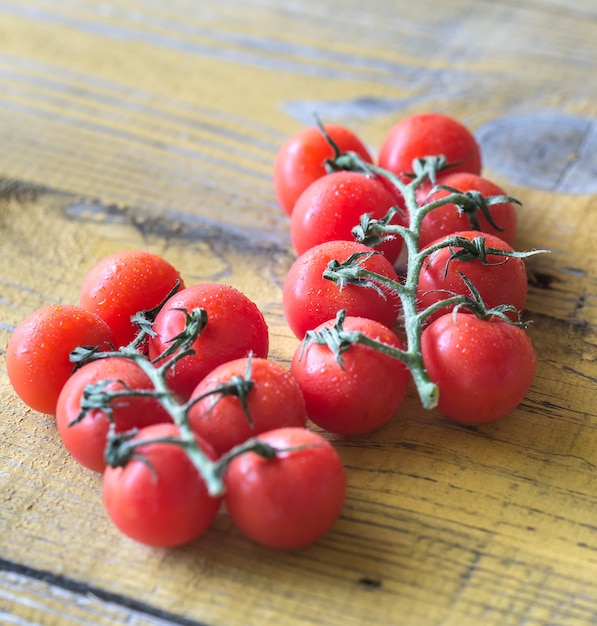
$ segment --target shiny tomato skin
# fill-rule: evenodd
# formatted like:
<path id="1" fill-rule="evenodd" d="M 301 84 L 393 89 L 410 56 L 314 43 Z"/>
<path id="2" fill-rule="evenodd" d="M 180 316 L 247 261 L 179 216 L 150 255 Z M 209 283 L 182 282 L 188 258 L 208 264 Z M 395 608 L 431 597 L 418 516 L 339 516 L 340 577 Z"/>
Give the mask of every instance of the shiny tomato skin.
<path id="1" fill-rule="evenodd" d="M 315 246 L 298 257 L 291 266 L 286 276 L 283 288 L 283 307 L 287 323 L 297 338 L 302 339 L 307 331 L 335 317 L 337 312 L 342 309 L 346 310 L 347 315 L 374 319 L 389 327 L 393 327 L 398 316 L 399 302 L 394 293 L 388 292 L 382 295 L 372 288 L 359 285 L 346 285 L 341 290 L 336 283 L 321 276 L 331 260 L 344 261 L 354 253 L 372 252 L 367 246 L 351 241 L 330 241 Z M 382 254 L 374 254 L 362 264 L 367 269 L 395 281 L 398 279 L 395 269 Z"/>
<path id="2" fill-rule="evenodd" d="M 130 321 L 131 316 L 142 310 L 150 310 L 162 302 L 179 281 L 184 288 L 184 283 L 177 269 L 164 259 L 153 253 L 142 250 L 125 250 L 104 257 L 93 266 L 84 278 L 80 289 L 79 302 L 80 306 L 95 313 L 104 319 L 113 331 L 117 348 L 132 342 L 139 329 Z"/>
<path id="3" fill-rule="evenodd" d="M 210 496 L 202 477 L 181 446 L 170 443 L 148 443 L 136 449 L 136 453 L 144 457 L 145 461 L 133 457 L 122 467 L 107 467 L 102 479 L 103 498 L 108 516 L 121 532 L 138 543 L 154 547 L 168 548 L 186 544 L 203 535 L 213 523 L 221 505 L 221 498 Z M 132 441 L 145 441 L 162 437 L 177 437 L 179 432 L 175 424 L 157 424 L 140 430 Z M 197 437 L 200 447 L 210 459 L 215 460 L 216 455 L 207 443 Z"/>
<path id="4" fill-rule="evenodd" d="M 298 198 L 307 187 L 317 179 L 327 174 L 325 167 L 325 160 L 334 157 L 333 150 L 317 126 L 302 129 L 287 139 L 280 148 L 275 158 L 273 176 L 275 193 L 281 207 L 286 214 L 290 215 Z M 354 152 L 370 164 L 373 160 L 368 149 L 352 130 L 337 124 L 325 124 L 324 128 L 342 152 Z"/>
<path id="5" fill-rule="evenodd" d="M 256 304 L 243 293 L 232 286 L 218 283 L 202 283 L 182 289 L 169 299 L 156 317 L 153 328 L 156 334 L 148 339 L 149 358 L 157 360 L 169 346 L 172 339 L 184 330 L 186 318 L 184 311 L 191 311 L 196 308 L 203 308 L 207 313 L 207 324 L 193 345 L 194 355 L 187 356 L 177 362 L 175 367 L 168 371 L 167 382 L 172 391 L 185 398 L 189 398 L 194 389 L 205 376 L 217 366 L 231 360 L 248 356 L 251 352 L 257 357 L 267 358 L 269 347 L 268 328 L 264 317 Z"/>
<path id="6" fill-rule="evenodd" d="M 72 375 L 64 386 L 58 399 L 56 410 L 56 424 L 63 443 L 73 458 L 80 464 L 97 473 L 102 473 L 106 466 L 104 455 L 110 423 L 110 419 L 104 410 L 96 409 L 89 411 L 83 419 L 75 424 L 70 425 L 78 416 L 81 411 L 81 403 L 85 387 L 89 384 L 95 384 L 101 381 L 112 381 L 106 389 L 113 391 L 128 389 L 137 390 L 152 390 L 153 386 L 149 378 L 138 365 L 129 359 L 116 357 L 97 360 L 85 364 Z M 111 403 L 112 418 L 117 432 L 140 428 L 156 423 L 171 422 L 170 416 L 157 399 L 145 396 L 116 397 Z"/>
<path id="7" fill-rule="evenodd" d="M 466 171 L 480 174 L 482 167 L 481 151 L 476 139 L 467 127 L 457 120 L 447 115 L 436 113 L 421 113 L 408 116 L 398 121 L 390 130 L 382 142 L 379 153 L 378 160 L 380 166 L 398 175 L 413 171 L 412 163 L 414 159 L 429 156 L 444 155 L 450 164 L 458 164 L 448 168 L 450 172 Z"/>
<path id="8" fill-rule="evenodd" d="M 281 428 L 261 434 L 258 438 L 279 450 L 287 450 L 278 453 L 275 459 L 265 459 L 254 452 L 245 453 L 233 459 L 226 470 L 224 502 L 231 519 L 243 534 L 258 543 L 275 549 L 290 550 L 302 548 L 314 543 L 330 530 L 341 513 L 346 495 L 346 474 L 341 460 L 333 446 L 321 435 L 305 428 Z"/>
<path id="9" fill-rule="evenodd" d="M 71 351 L 80 346 L 99 347 L 104 350 L 108 350 L 114 341 L 113 333 L 105 321 L 95 314 L 75 305 L 49 305 L 30 314 L 17 326 L 8 343 L 6 355 L 6 368 L 11 383 L 16 393 L 31 409 L 54 415 L 58 398 L 62 388 L 74 370 L 74 366 L 69 358 Z"/>
<path id="10" fill-rule="evenodd" d="M 306 427 L 306 409 L 301 390 L 293 376 L 280 364 L 268 359 L 252 357 L 250 361 L 250 370 L 249 379 L 253 382 L 253 386 L 246 400 L 252 423 L 251 425 L 239 398 L 231 395 L 223 396 L 218 393 L 208 396 L 192 405 L 188 415 L 193 430 L 210 443 L 219 456 L 252 437 L 273 429 L 283 427 Z M 191 401 L 213 390 L 223 384 L 227 384 L 235 377 L 246 378 L 248 357 L 224 363 L 213 370 L 200 382 L 191 395 Z"/>
<path id="11" fill-rule="evenodd" d="M 315 181 L 303 192 L 297 201 L 291 216 L 290 233 L 294 250 L 298 256 L 315 245 L 332 240 L 353 240 L 352 229 L 359 225 L 361 216 L 366 213 L 377 219 L 384 217 L 390 208 L 398 205 L 397 196 L 380 179 L 357 172 L 341 171 L 332 173 Z M 403 239 L 398 235 L 374 248 L 383 253 L 392 264 L 397 260 L 403 245 Z M 398 212 L 391 223 L 405 224 Z"/>
<path id="12" fill-rule="evenodd" d="M 439 386 L 439 412 L 455 421 L 468 424 L 491 422 L 505 417 L 520 404 L 528 392 L 534 377 L 536 366 L 536 357 L 529 337 L 523 329 L 495 318 L 483 320 L 469 314 L 457 313 L 455 318 L 451 312 L 437 319 L 422 332 L 422 354 L 424 363 L 431 380 Z"/>
<path id="13" fill-rule="evenodd" d="M 471 230 L 472 226 L 467 215 L 459 212 L 457 207 L 453 204 L 449 204 L 437 208 L 429 212 L 423 219 L 421 227 L 420 247 L 423 248 L 436 239 L 458 231 Z M 481 212 L 477 213 L 480 231 L 495 235 L 510 245 L 514 245 L 517 229 L 517 218 L 515 206 L 509 202 L 504 202 L 490 205 L 489 210 L 495 223 L 499 228 L 492 226 Z M 461 192 L 476 191 L 486 197 L 507 195 L 501 187 L 486 178 L 467 172 L 459 172 L 451 174 L 444 174 L 437 180 L 438 184 L 449 186 Z M 422 186 L 418 193 L 419 204 L 426 203 L 446 197 L 452 193 L 446 190 L 439 190 L 428 196 L 429 186 Z"/>
<path id="14" fill-rule="evenodd" d="M 354 344 L 342 354 L 343 366 L 339 364 L 329 346 L 303 340 L 294 353 L 290 370 L 303 392 L 310 420 L 320 427 L 332 433 L 347 435 L 358 435 L 371 432 L 385 424 L 395 415 L 406 396 L 410 374 L 402 361 L 364 345 Z M 346 317 L 342 326 L 347 331 L 357 331 L 370 338 L 398 349 L 403 349 L 403 344 L 391 330 L 378 322 L 364 318 Z M 320 325 L 316 331 L 334 326 L 335 320 Z"/>
<path id="15" fill-rule="evenodd" d="M 502 304 L 513 305 L 521 314 L 525 306 L 528 292 L 528 283 L 525 265 L 523 259 L 512 257 L 504 257 L 497 254 L 487 254 L 487 265 L 480 260 L 466 261 L 449 260 L 451 252 L 449 248 L 443 248 L 426 260 L 421 271 L 417 288 L 417 299 L 419 311 L 450 296 L 437 290 L 446 290 L 455 294 L 470 296 L 470 291 L 460 276 L 459 272 L 467 276 L 479 292 L 487 308 L 492 308 Z M 472 240 L 483 235 L 487 248 L 513 252 L 512 247 L 498 237 L 476 231 L 463 231 L 450 235 Z M 434 320 L 454 307 L 441 309 L 427 319 Z M 438 242 L 444 241 L 448 238 L 442 237 L 435 242 L 430 242 L 431 246 Z M 513 313 L 509 315 L 514 322 L 518 316 Z M 454 245 L 453 250 L 457 251 L 462 249 Z"/>

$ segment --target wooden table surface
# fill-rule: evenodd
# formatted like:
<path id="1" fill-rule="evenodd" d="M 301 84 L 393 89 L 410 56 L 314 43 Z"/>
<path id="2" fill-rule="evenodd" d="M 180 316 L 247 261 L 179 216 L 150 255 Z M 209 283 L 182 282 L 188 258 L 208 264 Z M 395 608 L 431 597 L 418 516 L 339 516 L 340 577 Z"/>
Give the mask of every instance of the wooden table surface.
<path id="1" fill-rule="evenodd" d="M 597 6 L 594 0 L 376 0 L 364 3 L 353 0 L 228 0 L 212 3 L 189 1 L 0 0 L 0 624 L 362 625 L 489 626 L 589 625 L 597 623 L 597 75 Z M 34 309 L 54 302 L 76 302 L 81 279 L 96 260 L 117 250 L 140 247 L 157 252 L 179 267 L 187 283 L 215 280 L 236 285 L 259 304 L 271 329 L 271 357 L 287 364 L 296 344 L 281 314 L 281 284 L 292 259 L 287 220 L 275 202 L 271 174 L 274 155 L 285 138 L 311 122 L 314 110 L 325 120 L 349 125 L 375 150 L 393 123 L 412 112 L 439 111 L 460 119 L 474 131 L 484 150 L 486 175 L 522 201 L 517 249 L 548 248 L 552 253 L 527 261 L 531 280 L 527 316 L 538 359 L 537 377 L 524 403 L 502 422 L 466 429 L 421 408 L 413 392 L 392 423 L 372 435 L 351 438 L 331 437 L 348 469 L 348 495 L 343 514 L 330 533 L 312 547 L 294 552 L 268 551 L 241 537 L 223 513 L 206 536 L 184 548 L 163 551 L 140 546 L 116 532 L 102 510 L 100 480 L 68 459 L 50 417 L 27 409 L 10 388 L 4 365 L 5 346 L 15 325 Z"/>

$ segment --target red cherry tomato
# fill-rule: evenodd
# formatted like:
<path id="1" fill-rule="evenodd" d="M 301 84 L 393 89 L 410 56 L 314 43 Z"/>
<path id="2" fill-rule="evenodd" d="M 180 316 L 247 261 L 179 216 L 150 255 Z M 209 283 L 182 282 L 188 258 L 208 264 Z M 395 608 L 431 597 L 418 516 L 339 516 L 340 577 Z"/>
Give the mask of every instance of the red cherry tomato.
<path id="1" fill-rule="evenodd" d="M 332 240 L 353 240 L 352 229 L 359 225 L 361 216 L 366 213 L 376 220 L 384 217 L 390 208 L 398 205 L 397 195 L 389 190 L 389 186 L 380 179 L 355 172 L 341 171 L 330 174 L 315 181 L 301 195 L 297 201 L 291 216 L 290 233 L 295 252 L 299 255 L 315 245 Z M 403 239 L 398 235 L 375 247 L 393 264 L 397 260 L 403 245 Z M 405 223 L 399 212 L 391 223 Z"/>
<path id="2" fill-rule="evenodd" d="M 225 476 L 226 490 L 224 499 L 227 510 L 233 522 L 246 536 L 263 545 L 279 549 L 295 549 L 307 546 L 315 542 L 331 529 L 341 512 L 346 496 L 346 477 L 342 462 L 332 445 L 318 433 L 302 428 L 281 428 L 259 435 L 259 439 L 281 451 L 274 459 L 265 459 L 253 451 L 234 458 L 228 466 Z"/>
<path id="3" fill-rule="evenodd" d="M 339 434 L 354 435 L 371 432 L 388 422 L 400 407 L 406 395 L 409 379 L 408 370 L 402 361 L 361 344 L 354 344 L 341 354 L 342 366 L 337 361 L 334 354 L 327 345 L 322 345 L 304 339 L 295 350 L 291 365 L 291 372 L 296 379 L 304 395 L 308 416 L 315 424 L 328 431 Z M 402 343 L 392 331 L 380 323 L 366 318 L 346 317 L 342 328 L 347 331 L 357 331 L 370 338 L 398 349 L 403 349 Z M 334 320 L 318 326 L 315 331 L 333 327 Z"/>
<path id="4" fill-rule="evenodd" d="M 331 260 L 346 261 L 352 254 L 372 252 L 367 246 L 351 241 L 330 241 L 318 245 L 308 250 L 296 259 L 288 271 L 283 288 L 283 308 L 288 325 L 298 338 L 302 339 L 307 331 L 335 317 L 337 312 L 342 309 L 346 310 L 347 315 L 374 319 L 392 328 L 398 318 L 399 302 L 394 292 L 384 291 L 383 295 L 370 287 L 349 284 L 341 288 L 334 282 L 321 276 Z M 375 273 L 380 274 L 394 281 L 398 280 L 396 272 L 387 259 L 381 254 L 374 254 L 363 262 L 363 267 Z"/>
<path id="5" fill-rule="evenodd" d="M 469 261 L 450 260 L 452 252 L 462 251 L 461 247 L 456 246 L 449 248 L 444 248 L 429 257 L 424 264 L 419 277 L 417 292 L 419 311 L 450 296 L 444 290 L 460 295 L 470 295 L 470 291 L 459 273 L 464 274 L 478 290 L 487 308 L 492 308 L 503 304 L 515 306 L 519 313 L 523 311 L 527 300 L 528 284 L 525 265 L 522 259 L 513 257 L 506 257 L 495 254 L 488 254 L 484 264 L 480 259 Z M 498 237 L 488 234 L 483 234 L 478 231 L 465 231 L 452 234 L 470 241 L 481 236 L 485 238 L 485 246 L 496 250 L 513 251 L 512 247 Z M 454 307 L 438 309 L 428 320 L 436 319 Z M 429 245 L 448 239 L 443 237 Z M 513 312 L 511 318 L 515 321 L 518 316 Z"/>
<path id="6" fill-rule="evenodd" d="M 50 305 L 34 312 L 25 318 L 17 327 L 10 338 L 6 354 L 6 368 L 11 383 L 15 391 L 28 406 L 43 413 L 54 414 L 58 398 L 62 388 L 74 370 L 74 365 L 69 359 L 71 351 L 80 346 L 98 347 L 107 351 L 114 342 L 113 333 L 105 321 L 95 314 L 75 305 Z"/>
<path id="7" fill-rule="evenodd" d="M 425 329 L 422 335 L 422 357 L 430 379 L 439 386 L 439 399 L 438 410 L 444 415 L 456 421 L 471 424 L 495 421 L 507 415 L 519 405 L 527 394 L 535 374 L 536 358 L 530 339 L 523 329 L 498 319 L 482 320 L 471 314 L 459 313 L 448 313 L 437 319 Z"/>
<path id="8" fill-rule="evenodd" d="M 103 498 L 108 515 L 118 529 L 133 540 L 146 545 L 157 547 L 172 547 L 185 544 L 204 534 L 214 521 L 221 504 L 221 498 L 211 497 L 201 476 L 181 446 L 171 443 L 148 443 L 136 449 L 136 457 L 132 458 L 122 467 L 107 467 L 103 475 Z M 140 442 L 166 437 L 177 437 L 179 430 L 174 424 L 158 424 L 141 429 L 132 440 Z M 215 460 L 215 454 L 207 443 L 197 437 L 200 447 L 210 459 Z"/>
<path id="9" fill-rule="evenodd" d="M 472 226 L 468 216 L 464 213 L 460 212 L 455 204 L 447 204 L 430 211 L 423 219 L 421 227 L 420 248 L 425 247 L 434 240 L 458 231 L 472 230 Z M 517 226 L 517 217 L 514 205 L 509 202 L 490 204 L 489 209 L 493 221 L 499 228 L 494 227 L 481 212 L 477 212 L 480 231 L 495 235 L 510 245 L 514 244 Z M 446 185 L 462 192 L 473 191 L 478 192 L 486 198 L 493 196 L 505 196 L 506 194 L 502 188 L 487 179 L 472 173 L 459 172 L 452 174 L 445 174 L 438 179 L 438 184 Z M 418 192 L 419 204 L 428 203 L 449 196 L 451 192 L 444 190 L 439 190 L 428 196 L 429 186 L 422 185 Z"/>
<path id="10" fill-rule="evenodd" d="M 168 372 L 167 381 L 172 390 L 185 398 L 189 397 L 199 382 L 218 365 L 237 358 L 247 357 L 250 352 L 257 357 L 267 358 L 269 343 L 268 329 L 265 319 L 255 303 L 233 286 L 215 283 L 202 283 L 179 291 L 167 301 L 156 317 L 153 328 L 156 334 L 148 339 L 149 357 L 156 361 L 170 345 L 172 339 L 184 331 L 186 320 L 186 313 L 196 308 L 203 308 L 207 313 L 207 324 L 193 345 L 194 355 L 184 357 Z"/>
<path id="11" fill-rule="evenodd" d="M 78 417 L 82 409 L 81 405 L 85 388 L 89 385 L 96 384 L 102 381 L 111 381 L 106 387 L 106 391 L 141 390 L 152 390 L 153 386 L 150 379 L 136 363 L 127 358 L 105 358 L 85 364 L 73 374 L 65 384 L 59 397 L 56 409 L 56 422 L 59 434 L 68 451 L 75 460 L 92 471 L 100 473 L 104 471 L 106 464 L 104 457 L 110 420 L 105 410 L 99 409 L 90 410 L 82 420 L 72 424 Z M 171 422 L 171 417 L 156 398 L 145 396 L 121 396 L 113 399 L 110 403 L 111 417 L 117 432 L 140 428 L 156 423 Z"/>
<path id="12" fill-rule="evenodd" d="M 301 130 L 286 140 L 279 150 L 275 158 L 273 175 L 275 192 L 280 205 L 286 214 L 290 215 L 298 198 L 310 184 L 327 173 L 325 167 L 325 160 L 334 157 L 334 151 L 318 127 L 310 127 Z M 373 162 L 368 150 L 358 137 L 350 130 L 342 126 L 330 124 L 323 127 L 342 152 L 354 152 L 367 162 Z"/>
<path id="13" fill-rule="evenodd" d="M 162 302 L 179 281 L 184 285 L 179 273 L 170 263 L 153 253 L 141 250 L 128 250 L 115 253 L 102 259 L 88 272 L 81 285 L 79 302 L 80 306 L 95 313 L 105 320 L 112 329 L 115 337 L 116 347 L 126 345 L 134 339 L 138 329 L 131 321 L 131 316 L 140 311 L 152 309 Z"/>
<path id="14" fill-rule="evenodd" d="M 253 436 L 281 427 L 306 427 L 306 409 L 301 390 L 293 376 L 280 364 L 267 359 L 252 357 L 250 361 L 250 372 L 247 378 L 254 384 L 246 397 L 246 407 L 250 416 L 251 422 L 239 397 L 222 393 L 210 394 L 193 404 L 188 414 L 189 419 L 194 430 L 212 445 L 219 456 Z M 201 381 L 192 394 L 190 400 L 194 400 L 225 385 L 229 385 L 235 378 L 243 380 L 247 373 L 248 358 L 242 358 L 225 363 L 217 367 Z"/>
<path id="15" fill-rule="evenodd" d="M 380 166 L 398 175 L 414 171 L 412 164 L 414 159 L 430 156 L 444 155 L 449 164 L 454 164 L 448 171 L 453 172 L 465 171 L 480 174 L 482 166 L 480 148 L 471 132 L 460 122 L 446 115 L 435 113 L 423 113 L 405 117 L 395 124 L 383 141 L 380 149 L 378 161 Z"/>

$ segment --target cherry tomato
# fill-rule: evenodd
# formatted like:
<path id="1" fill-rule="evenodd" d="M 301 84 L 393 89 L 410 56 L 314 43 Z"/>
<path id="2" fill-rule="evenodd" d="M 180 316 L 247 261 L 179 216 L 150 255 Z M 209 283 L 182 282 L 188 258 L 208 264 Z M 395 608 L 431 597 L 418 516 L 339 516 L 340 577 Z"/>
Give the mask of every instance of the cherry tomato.
<path id="1" fill-rule="evenodd" d="M 318 433 L 302 428 L 281 428 L 261 434 L 258 438 L 280 451 L 274 459 L 266 459 L 254 452 L 248 452 L 234 458 L 230 463 L 225 474 L 226 491 L 223 499 L 231 519 L 241 532 L 258 543 L 277 549 L 295 549 L 307 546 L 317 541 L 333 526 L 340 514 L 345 500 L 346 490 L 346 477 L 342 462 L 332 445 Z"/>
<path id="2" fill-rule="evenodd" d="M 116 347 L 126 345 L 134 339 L 138 329 L 131 321 L 131 316 L 142 310 L 150 310 L 162 302 L 179 280 L 184 285 L 179 273 L 170 263 L 153 253 L 141 250 L 126 250 L 105 257 L 92 267 L 82 282 L 79 302 L 80 306 L 95 313 L 105 320 L 112 329 L 115 337 Z"/>
<path id="3" fill-rule="evenodd" d="M 172 547 L 185 544 L 204 534 L 215 520 L 221 504 L 221 498 L 211 497 L 201 476 L 181 446 L 173 443 L 147 443 L 138 447 L 135 452 L 141 458 L 133 457 L 122 467 L 107 467 L 103 475 L 103 499 L 109 517 L 120 531 L 137 542 L 154 547 Z M 179 432 L 175 424 L 157 424 L 140 430 L 132 441 L 149 441 L 164 437 L 177 437 Z M 200 448 L 210 459 L 215 460 L 215 453 L 205 441 L 197 438 Z"/>
<path id="4" fill-rule="evenodd" d="M 290 215 L 298 198 L 310 184 L 327 173 L 325 167 L 325 160 L 334 157 L 334 151 L 318 127 L 309 127 L 301 130 L 286 140 L 279 150 L 275 158 L 273 175 L 275 192 L 280 205 L 285 213 Z M 355 152 L 367 162 L 373 162 L 369 151 L 358 137 L 350 130 L 342 126 L 330 124 L 323 127 L 342 152 Z"/>
<path id="5" fill-rule="evenodd" d="M 207 313 L 207 324 L 193 345 L 194 355 L 184 357 L 168 372 L 167 381 L 171 389 L 187 399 L 202 379 L 217 366 L 234 359 L 245 357 L 250 353 L 257 357 L 267 358 L 269 346 L 268 328 L 265 319 L 255 303 L 233 286 L 215 283 L 202 283 L 184 289 L 178 292 L 167 301 L 156 317 L 153 328 L 156 334 L 148 339 L 149 356 L 153 360 L 157 360 L 169 346 L 172 339 L 184 331 L 186 320 L 186 313 L 196 308 L 203 308 Z"/>
<path id="6" fill-rule="evenodd" d="M 390 327 L 395 324 L 399 309 L 399 301 L 393 292 L 383 290 L 383 295 L 371 287 L 349 284 L 341 288 L 334 282 L 321 276 L 331 260 L 346 261 L 352 254 L 372 252 L 367 246 L 351 241 L 330 241 L 315 246 L 298 257 L 291 266 L 286 276 L 283 288 L 283 308 L 288 325 L 298 338 L 302 339 L 307 331 L 335 317 L 337 312 L 342 309 L 346 310 L 347 315 L 374 319 Z M 398 281 L 397 274 L 390 262 L 382 254 L 374 254 L 361 264 L 364 268 L 393 280 Z"/>
<path id="7" fill-rule="evenodd" d="M 79 346 L 97 347 L 107 350 L 114 341 L 113 333 L 105 321 L 95 314 L 74 305 L 50 305 L 34 312 L 25 318 L 17 327 L 10 338 L 6 354 L 6 366 L 9 379 L 15 391 L 28 406 L 38 411 L 49 414 L 55 414 L 57 400 L 62 388 L 73 371 L 74 366 L 69 357 L 71 352 Z"/>
<path id="8" fill-rule="evenodd" d="M 536 358 L 530 339 L 523 329 L 495 318 L 484 320 L 470 314 L 460 313 L 448 313 L 437 319 L 425 329 L 422 335 L 422 354 L 424 363 L 430 377 L 439 387 L 439 399 L 438 410 L 444 415 L 459 422 L 473 424 L 494 421 L 507 415 L 520 404 L 528 392 L 535 374 Z"/>
<path id="9" fill-rule="evenodd" d="M 250 422 L 241 399 L 237 396 L 218 392 L 206 396 L 191 406 L 188 416 L 194 430 L 212 445 L 219 456 L 250 437 L 280 427 L 306 427 L 306 409 L 301 390 L 293 376 L 280 364 L 267 359 L 251 357 L 248 378 L 252 383 L 252 388 L 246 396 L 246 407 L 250 417 Z M 243 358 L 228 362 L 217 367 L 200 382 L 191 396 L 191 401 L 230 383 L 235 379 L 245 380 L 248 370 L 249 358 Z"/>
<path id="10" fill-rule="evenodd" d="M 303 192 L 297 201 L 291 216 L 290 235 L 295 252 L 299 255 L 315 245 L 332 240 L 353 240 L 352 229 L 359 225 L 361 216 L 366 213 L 376 220 L 384 217 L 390 208 L 398 205 L 398 198 L 381 179 L 355 172 L 339 171 L 318 179 Z M 396 236 L 380 244 L 376 249 L 384 254 L 392 264 L 397 260 L 403 245 L 402 237 Z M 405 223 L 399 212 L 391 223 Z"/>
<path id="11" fill-rule="evenodd" d="M 408 370 L 402 361 L 362 344 L 354 344 L 341 354 L 342 366 L 337 361 L 334 354 L 327 345 L 322 345 L 303 339 L 294 353 L 290 371 L 297 380 L 305 399 L 308 417 L 317 425 L 330 432 L 348 435 L 356 435 L 371 432 L 389 421 L 400 407 L 406 395 L 409 379 Z M 342 328 L 347 331 L 357 331 L 368 337 L 397 349 L 403 349 L 402 343 L 392 331 L 378 322 L 364 318 L 346 317 Z M 333 327 L 334 320 L 318 326 L 315 331 Z"/>
<path id="12" fill-rule="evenodd" d="M 106 386 L 106 391 L 116 392 L 128 389 L 135 390 L 152 390 L 153 386 L 149 378 L 138 365 L 129 359 L 117 357 L 101 359 L 85 364 L 73 374 L 65 384 L 59 397 L 56 409 L 56 424 L 63 443 L 75 460 L 92 471 L 100 473 L 104 471 L 106 465 L 104 455 L 110 423 L 110 419 L 106 411 L 98 408 L 88 411 L 83 419 L 71 425 L 81 413 L 83 396 L 86 387 L 104 381 L 111 381 Z M 155 423 L 170 422 L 171 418 L 156 398 L 145 396 L 122 396 L 113 399 L 109 404 L 112 420 L 117 432 L 125 431 L 150 425 Z"/>
<path id="13" fill-rule="evenodd" d="M 472 226 L 467 214 L 460 212 L 455 204 L 447 204 L 430 211 L 423 219 L 421 227 L 420 248 L 426 247 L 431 241 L 458 231 L 471 230 Z M 498 228 L 494 227 L 479 210 L 477 214 L 480 231 L 495 235 L 510 245 L 514 244 L 517 226 L 517 217 L 514 205 L 509 202 L 490 204 L 489 211 L 493 221 Z M 462 192 L 473 191 L 478 192 L 486 198 L 493 196 L 505 196 L 506 194 L 502 188 L 487 179 L 475 174 L 464 172 L 459 172 L 451 174 L 445 174 L 438 179 L 438 184 L 446 185 Z M 448 190 L 439 190 L 428 196 L 429 186 L 424 185 L 419 188 L 418 197 L 420 204 L 438 200 L 451 194 Z"/>
<path id="14" fill-rule="evenodd" d="M 514 306 L 521 314 L 526 303 L 528 288 L 526 269 L 522 258 L 506 257 L 495 254 L 488 254 L 485 263 L 479 259 L 468 261 L 450 260 L 451 254 L 462 250 L 458 245 L 450 248 L 444 248 L 429 257 L 424 264 L 419 277 L 417 292 L 418 305 L 421 310 L 450 296 L 442 290 L 446 290 L 457 295 L 470 295 L 470 291 L 459 273 L 465 274 L 479 292 L 488 309 L 504 304 Z M 512 252 L 513 248 L 498 237 L 488 234 L 483 234 L 478 231 L 465 231 L 452 234 L 470 241 L 481 236 L 485 238 L 485 247 Z M 442 308 L 427 319 L 431 320 L 439 317 L 454 307 Z M 513 313 L 510 317 L 515 321 L 518 316 Z M 437 242 L 445 241 L 447 238 L 442 237 Z"/>
<path id="15" fill-rule="evenodd" d="M 381 144 L 378 161 L 380 166 L 398 175 L 413 172 L 412 160 L 429 156 L 444 155 L 449 164 L 454 164 L 448 171 L 453 172 L 465 171 L 480 174 L 482 166 L 481 154 L 479 146 L 471 132 L 460 122 L 446 115 L 435 113 L 424 113 L 408 116 L 395 123 Z"/>

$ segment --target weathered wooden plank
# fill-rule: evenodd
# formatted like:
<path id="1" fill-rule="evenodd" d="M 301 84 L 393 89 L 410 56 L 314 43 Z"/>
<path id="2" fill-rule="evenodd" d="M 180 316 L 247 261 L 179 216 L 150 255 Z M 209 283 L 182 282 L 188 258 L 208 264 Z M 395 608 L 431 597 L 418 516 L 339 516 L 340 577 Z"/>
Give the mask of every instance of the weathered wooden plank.
<path id="1" fill-rule="evenodd" d="M 597 209 L 593 188 L 596 78 L 591 64 L 597 53 L 595 6 L 590 0 L 417 2 L 411 3 L 338 1 L 281 3 L 270 0 L 200 4 L 187 0 L 146 3 L 124 0 L 119 5 L 82 0 L 60 2 L 0 0 L 0 462 L 0 620 L 19 624 L 118 623 L 281 624 L 425 624 L 440 626 L 592 624 L 597 621 L 596 433 L 597 413 L 597 259 L 594 243 Z M 290 261 L 287 221 L 275 204 L 270 169 L 276 148 L 316 110 L 325 118 L 350 123 L 375 149 L 393 122 L 406 113 L 436 108 L 467 121 L 488 148 L 487 173 L 522 201 L 518 248 L 549 248 L 552 253 L 529 260 L 531 283 L 527 315 L 539 362 L 536 380 L 524 404 L 503 422 L 465 429 L 421 409 L 412 391 L 396 420 L 378 432 L 362 438 L 332 437 L 349 471 L 349 495 L 343 515 L 331 533 L 313 547 L 291 554 L 266 551 L 241 538 L 223 512 L 206 537 L 185 548 L 165 552 L 140 547 L 117 534 L 102 512 L 100 480 L 68 460 L 50 418 L 25 409 L 11 391 L 4 367 L 4 347 L 14 326 L 30 311 L 47 303 L 75 301 L 80 280 L 95 260 L 120 248 L 141 247 L 166 255 L 190 281 L 217 280 L 234 283 L 259 303 L 271 328 L 273 357 L 287 363 L 297 343 L 283 322 L 280 288 Z M 534 117 L 553 122 L 537 135 Z M 557 159 L 545 160 L 556 139 Z"/>
<path id="2" fill-rule="evenodd" d="M 78 581 L 53 574 L 0 561 L 0 618 L 3 624 L 14 624 L 21 626 L 32 624 L 43 624 L 47 626 L 74 626 L 82 624 L 93 624 L 111 626 L 123 624 L 134 626 L 205 626 L 199 622 L 160 610 L 114 593 L 109 593 Z M 23 607 L 26 607 L 27 617 L 17 617 L 24 614 Z"/>
<path id="3" fill-rule="evenodd" d="M 113 9 L 91 2 L 52 3 L 3 0 L 0 24 L 0 76 L 4 95 L 0 170 L 4 175 L 96 197 L 105 202 L 151 208 L 170 208 L 207 217 L 217 213 L 228 224 L 270 235 L 284 227 L 273 197 L 270 180 L 272 156 L 291 126 L 288 115 L 310 123 L 314 109 L 328 119 L 353 121 L 375 149 L 397 116 L 419 109 L 455 110 L 473 129 L 502 115 L 557 108 L 579 115 L 590 114 L 596 81 L 587 80 L 587 62 L 596 55 L 594 40 L 590 35 L 594 20 L 589 1 L 561 8 L 460 1 L 439 12 L 428 1 L 400 9 L 386 2 L 372 5 L 366 21 L 355 19 L 360 3 L 316 9 L 308 3 L 297 3 L 289 10 L 264 2 L 243 13 L 241 3 L 194 11 L 188 19 L 189 4 L 180 0 L 165 7 L 144 8 L 131 1 Z M 31 46 L 18 35 L 26 29 Z M 524 54 L 524 63 L 514 61 Z"/>

